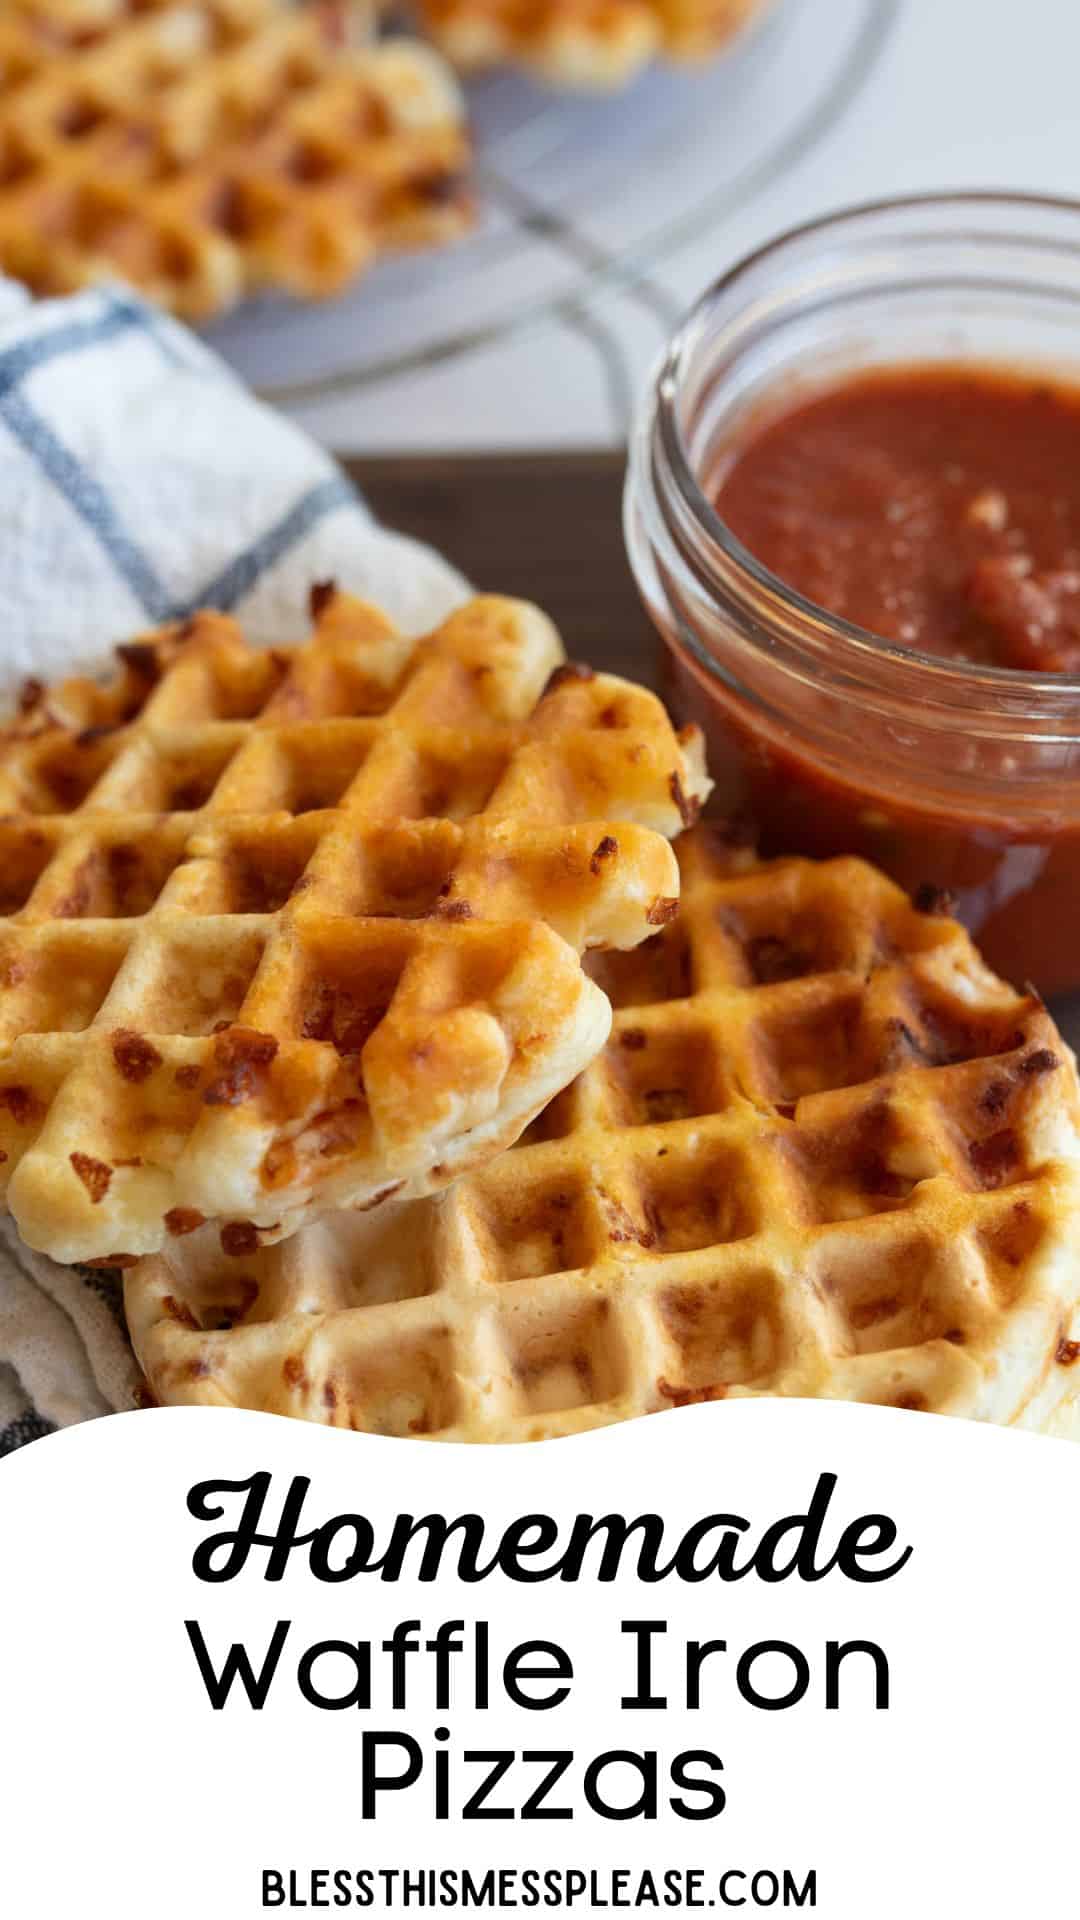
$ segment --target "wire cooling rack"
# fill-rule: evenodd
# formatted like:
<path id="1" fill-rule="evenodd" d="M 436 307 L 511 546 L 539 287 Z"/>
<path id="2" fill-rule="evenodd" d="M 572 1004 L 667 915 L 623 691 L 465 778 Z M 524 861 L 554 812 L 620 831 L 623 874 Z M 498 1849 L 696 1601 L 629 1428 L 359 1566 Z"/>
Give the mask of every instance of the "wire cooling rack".
<path id="1" fill-rule="evenodd" d="M 720 226 L 724 217 L 801 162 L 861 89 L 876 65 L 902 0 L 774 0 L 757 25 L 725 55 L 698 69 L 653 68 L 620 95 L 586 97 L 554 93 L 506 70 L 469 83 L 469 107 L 477 145 L 481 214 L 473 235 L 446 251 L 382 262 L 350 293 L 326 305 L 305 305 L 276 296 L 249 303 L 208 330 L 210 340 L 253 385 L 283 406 L 347 392 L 462 354 L 559 312 L 580 318 L 590 301 L 615 287 L 632 288 L 672 322 L 650 273 L 666 255 Z"/>

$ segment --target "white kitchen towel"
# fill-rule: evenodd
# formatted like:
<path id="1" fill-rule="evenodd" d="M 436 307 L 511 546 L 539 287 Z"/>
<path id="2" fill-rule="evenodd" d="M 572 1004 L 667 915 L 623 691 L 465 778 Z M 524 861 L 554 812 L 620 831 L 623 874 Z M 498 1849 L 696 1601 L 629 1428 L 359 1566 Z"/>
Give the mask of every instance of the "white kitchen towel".
<path id="1" fill-rule="evenodd" d="M 298 640 L 306 631 L 309 588 L 327 578 L 382 605 L 405 630 L 417 634 L 441 620 L 468 591 L 461 576 L 430 550 L 378 526 L 339 467 L 303 433 L 261 404 L 193 334 L 126 292 L 104 287 L 68 300 L 32 304 L 21 289 L 0 279 L 0 702 L 25 680 L 103 666 L 116 642 L 206 605 L 237 614 L 251 638 L 262 644 Z M 8 1221 L 0 1221 L 0 1455 L 49 1429 L 132 1404 L 138 1379 L 123 1330 L 115 1278 L 60 1267 L 20 1246 Z"/>

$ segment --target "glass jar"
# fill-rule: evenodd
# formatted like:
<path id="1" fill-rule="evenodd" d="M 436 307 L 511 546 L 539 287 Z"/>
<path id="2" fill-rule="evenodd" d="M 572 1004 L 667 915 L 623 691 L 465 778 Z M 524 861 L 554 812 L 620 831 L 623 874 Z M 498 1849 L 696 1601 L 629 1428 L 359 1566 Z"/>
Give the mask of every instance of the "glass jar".
<path id="1" fill-rule="evenodd" d="M 724 524 L 709 499 L 725 454 L 759 416 L 848 375 L 886 366 L 976 363 L 1073 384 L 1080 382 L 1080 205 L 1017 195 L 930 196 L 863 207 L 794 231 L 748 258 L 712 286 L 679 329 L 655 375 L 632 442 L 625 498 L 625 538 L 640 593 L 665 645 L 665 689 L 677 716 L 704 726 L 721 809 L 751 817 L 764 852 L 861 853 L 913 891 L 944 889 L 998 971 L 1048 992 L 1080 987 L 1080 678 L 960 663 L 900 648 L 815 607 L 762 566 Z"/>

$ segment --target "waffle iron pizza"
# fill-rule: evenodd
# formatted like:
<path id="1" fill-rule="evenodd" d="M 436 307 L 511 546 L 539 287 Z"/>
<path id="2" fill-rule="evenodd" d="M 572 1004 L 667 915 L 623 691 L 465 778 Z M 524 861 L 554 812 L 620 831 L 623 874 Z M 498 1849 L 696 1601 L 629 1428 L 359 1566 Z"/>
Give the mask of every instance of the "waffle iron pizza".
<path id="1" fill-rule="evenodd" d="M 297 650 L 255 651 L 231 619 L 208 613 L 124 647 L 113 679 L 28 687 L 0 751 L 0 1191 L 25 1241 L 58 1259 L 108 1262 L 152 1251 L 209 1223 L 228 1259 L 239 1261 L 329 1207 L 371 1208 L 434 1190 L 504 1148 L 605 1043 L 612 1011 L 579 959 L 591 945 L 640 943 L 677 910 L 678 870 L 669 842 L 708 791 L 696 730 L 677 737 L 655 695 L 566 662 L 554 627 L 535 607 L 495 597 L 474 599 L 419 643 L 398 632 L 378 611 L 327 586 L 313 590 L 313 639 Z"/>
<path id="2" fill-rule="evenodd" d="M 306 297 L 336 294 L 384 250 L 442 244 L 471 224 L 470 146 L 460 89 L 437 52 L 414 41 L 390 40 L 363 49 L 340 44 L 321 8 L 295 8 L 286 0 L 142 0 L 134 10 L 126 0 L 9 0 L 0 17 L 0 269 L 42 294 L 62 294 L 117 276 L 186 319 L 206 319 L 262 286 Z"/>
<path id="3" fill-rule="evenodd" d="M 936 897 L 913 903 L 893 884 L 857 860 L 762 862 L 707 825 L 677 842 L 683 881 L 679 917 L 632 952 L 596 955 L 590 968 L 616 1010 L 607 1048 L 538 1117 L 517 1146 L 432 1201 L 322 1219 L 285 1243 L 230 1260 L 208 1227 L 138 1264 L 124 1277 L 129 1327 L 152 1393 L 163 1402 L 246 1406 L 389 1434 L 500 1442 L 563 1435 L 667 1407 L 737 1395 L 814 1395 L 961 1415 L 1072 1435 L 1080 1392 L 1080 1095 L 1073 1060 L 1040 1001 L 995 979 Z"/>

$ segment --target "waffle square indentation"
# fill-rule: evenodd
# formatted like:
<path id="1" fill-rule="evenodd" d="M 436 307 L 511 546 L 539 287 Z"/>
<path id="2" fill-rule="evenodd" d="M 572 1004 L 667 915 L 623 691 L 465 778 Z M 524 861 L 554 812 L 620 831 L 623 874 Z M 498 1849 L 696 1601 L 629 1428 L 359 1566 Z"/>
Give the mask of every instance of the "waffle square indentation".
<path id="1" fill-rule="evenodd" d="M 726 1142 L 707 1140 L 699 1144 L 681 1142 L 648 1155 L 638 1154 L 634 1160 L 635 1209 L 646 1230 L 642 1243 L 657 1254 L 686 1252 L 743 1239 L 757 1231 L 759 1223 L 758 1183 L 750 1165 L 738 1148 Z"/>
<path id="2" fill-rule="evenodd" d="M 56 837 L 45 828 L 17 821 L 0 821 L 0 917 L 10 917 L 25 909 L 41 876 L 54 856 L 57 844 Z"/>
<path id="3" fill-rule="evenodd" d="M 521 1411 L 535 1416 L 604 1404 L 616 1398 L 625 1385 L 627 1361 L 624 1345 L 610 1302 L 602 1299 L 551 1307 L 505 1320 L 503 1331 L 513 1386 Z"/>
<path id="4" fill-rule="evenodd" d="M 775 1374 L 783 1351 L 784 1321 L 782 1293 L 775 1276 L 766 1269 L 751 1265 L 714 1280 L 677 1282 L 663 1288 L 656 1299 L 657 1314 L 670 1357 L 656 1387 L 662 1399 L 674 1402 L 715 1397 L 733 1385 L 750 1385 Z"/>
<path id="5" fill-rule="evenodd" d="M 359 1342 L 343 1354 L 328 1374 L 321 1388 L 324 1406 L 331 1414 L 338 1403 L 350 1408 L 352 1424 L 371 1432 L 397 1437 L 432 1435 L 453 1426 L 461 1411 L 461 1394 L 453 1362 L 453 1338 L 447 1328 L 435 1328 L 413 1333 L 399 1334 L 382 1342 Z"/>
<path id="6" fill-rule="evenodd" d="M 656 1125 L 721 1112 L 727 1101 L 724 1071 L 708 1028 L 692 1024 L 663 1029 L 620 1023 L 606 1054 L 616 1124 L 631 1126 Z"/>
<path id="7" fill-rule="evenodd" d="M 258 930 L 223 922 L 208 940 L 203 924 L 178 918 L 170 921 L 167 937 L 148 959 L 148 968 L 120 984 L 113 1010 L 117 1027 L 129 1026 L 138 1032 L 159 1035 L 204 1036 L 237 1022 L 264 953 L 265 936 Z"/>
<path id="8" fill-rule="evenodd" d="M 606 994 L 616 1011 L 684 998 L 694 991 L 694 982 L 691 949 L 684 927 L 677 922 L 670 931 L 654 935 L 632 951 L 599 953 L 590 956 L 587 964 L 590 975 Z"/>
<path id="9" fill-rule="evenodd" d="M 539 1278 L 587 1266 L 595 1239 L 590 1227 L 584 1191 L 572 1175 L 540 1176 L 522 1187 L 517 1181 L 502 1179 L 481 1210 L 481 1237 L 493 1278 L 509 1282 Z"/>

